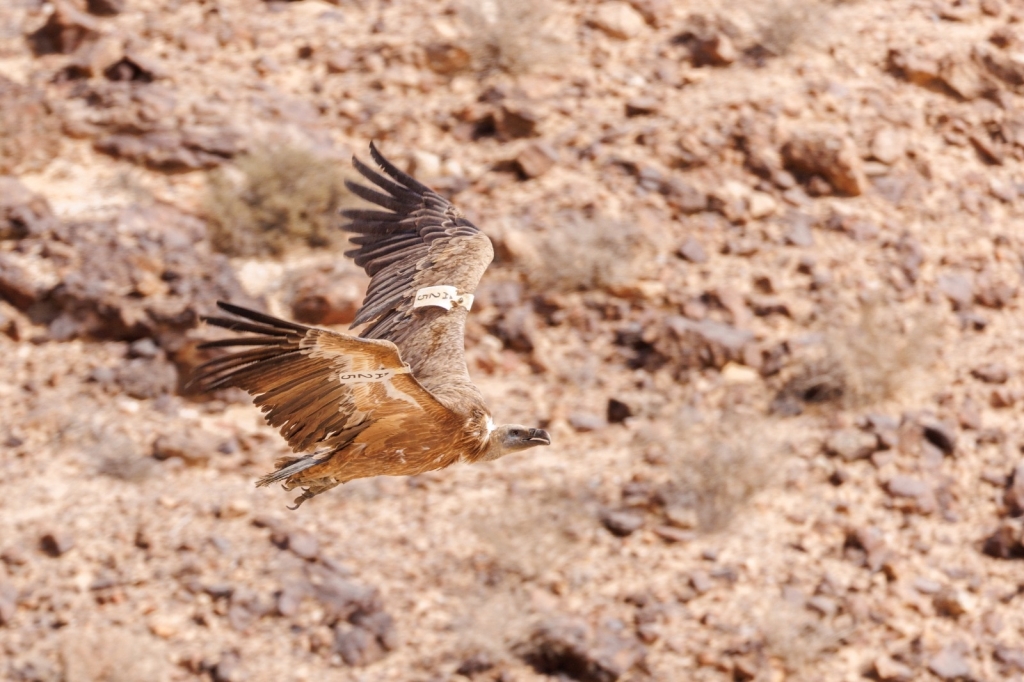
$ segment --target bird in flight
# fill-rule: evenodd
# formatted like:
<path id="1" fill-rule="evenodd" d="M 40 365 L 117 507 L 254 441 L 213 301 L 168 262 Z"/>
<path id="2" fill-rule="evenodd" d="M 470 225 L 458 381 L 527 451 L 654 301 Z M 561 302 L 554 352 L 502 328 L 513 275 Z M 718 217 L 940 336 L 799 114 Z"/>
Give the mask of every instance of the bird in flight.
<path id="1" fill-rule="evenodd" d="M 343 210 L 349 222 L 341 228 L 356 235 L 350 240 L 358 247 L 345 253 L 371 277 L 365 297 L 351 327 L 367 324 L 359 337 L 293 323 L 225 302 L 217 305 L 231 317 L 203 317 L 207 323 L 247 335 L 206 342 L 200 348 L 242 348 L 199 365 L 192 380 L 205 391 L 237 386 L 250 394 L 270 425 L 277 427 L 296 455 L 278 459 L 275 470 L 256 481 L 259 487 L 282 481 L 285 489 L 302 488 L 292 509 L 339 484 L 360 478 L 384 475 L 412 475 L 446 467 L 456 462 L 489 461 L 551 441 L 546 430 L 516 425 L 495 426 L 481 393 L 470 379 L 464 352 L 464 328 L 479 280 L 494 257 L 491 242 L 448 201 L 386 160 L 371 142 L 370 153 L 383 175 L 353 157 L 354 168 L 376 188 L 346 181 L 349 191 L 385 210 Z"/>

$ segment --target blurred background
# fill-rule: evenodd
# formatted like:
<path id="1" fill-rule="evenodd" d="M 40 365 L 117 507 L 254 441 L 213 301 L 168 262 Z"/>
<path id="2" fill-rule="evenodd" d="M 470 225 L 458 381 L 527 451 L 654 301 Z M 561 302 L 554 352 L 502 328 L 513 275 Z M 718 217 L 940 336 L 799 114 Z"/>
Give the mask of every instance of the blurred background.
<path id="1" fill-rule="evenodd" d="M 1024 492 L 1021 282 L 1024 248 L 1024 4 L 1018 0 L 768 0 L 748 3 L 657 0 L 296 1 L 228 0 L 3 0 L 0 28 L 0 678 L 22 682 L 340 680 L 344 681 L 1019 680 L 1024 676 Z M 480 286 L 467 331 L 467 360 L 498 421 L 542 425 L 554 436 L 550 449 L 406 479 L 356 480 L 290 513 L 291 494 L 252 485 L 287 448 L 241 392 L 195 395 L 184 388 L 201 340 L 218 336 L 197 322 L 221 298 L 310 324 L 348 326 L 367 280 L 344 256 L 337 210 L 356 203 L 342 184 L 371 139 L 396 163 L 453 200 L 494 241 L 497 257 Z"/>

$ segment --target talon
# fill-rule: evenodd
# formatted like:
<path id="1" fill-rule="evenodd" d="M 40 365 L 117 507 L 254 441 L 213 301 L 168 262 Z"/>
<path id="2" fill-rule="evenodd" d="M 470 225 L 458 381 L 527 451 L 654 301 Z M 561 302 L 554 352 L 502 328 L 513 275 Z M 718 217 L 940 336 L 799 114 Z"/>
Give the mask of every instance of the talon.
<path id="1" fill-rule="evenodd" d="M 311 493 L 310 488 L 304 488 L 302 495 L 294 499 L 294 506 L 287 506 L 288 509 L 294 511 L 298 509 L 305 501 L 314 497 L 316 493 Z"/>

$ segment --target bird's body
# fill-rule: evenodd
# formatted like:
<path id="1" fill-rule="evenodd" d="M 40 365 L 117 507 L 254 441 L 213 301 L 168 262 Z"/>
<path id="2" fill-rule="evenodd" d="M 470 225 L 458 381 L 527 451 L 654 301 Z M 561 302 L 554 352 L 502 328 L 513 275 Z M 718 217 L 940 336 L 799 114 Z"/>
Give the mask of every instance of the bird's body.
<path id="1" fill-rule="evenodd" d="M 355 210 L 344 212 L 351 221 L 344 229 L 359 234 L 351 240 L 360 247 L 347 252 L 372 278 L 354 325 L 367 324 L 360 337 L 300 325 L 226 303 L 218 305 L 235 318 L 205 317 L 210 324 L 253 335 L 208 342 L 205 347 L 246 347 L 241 351 L 216 358 L 198 368 L 195 380 L 208 390 L 237 385 L 255 397 L 255 402 L 299 455 L 278 460 L 277 470 L 257 481 L 259 486 L 282 480 L 287 490 L 301 485 L 304 490 L 296 504 L 348 480 L 379 475 L 413 475 L 463 462 L 491 461 L 511 452 L 551 442 L 546 431 L 515 425 L 495 427 L 482 395 L 470 379 L 464 356 L 465 322 L 476 286 L 493 257 L 492 243 L 444 199 L 393 166 L 371 146 L 371 154 L 389 177 L 382 176 L 354 158 L 355 169 L 387 194 L 350 182 L 351 191 L 389 211 Z"/>

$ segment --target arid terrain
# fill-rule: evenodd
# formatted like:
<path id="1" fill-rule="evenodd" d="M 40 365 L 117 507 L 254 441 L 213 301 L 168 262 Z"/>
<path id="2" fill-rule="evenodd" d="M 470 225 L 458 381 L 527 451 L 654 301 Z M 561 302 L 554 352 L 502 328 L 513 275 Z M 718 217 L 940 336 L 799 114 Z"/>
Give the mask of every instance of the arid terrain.
<path id="1" fill-rule="evenodd" d="M 0 679 L 20 682 L 529 681 L 1024 680 L 1024 316 L 1024 3 L 1019 0 L 772 0 L 744 3 L 655 0 L 335 0 L 2 0 L 0 25 Z M 346 257 L 338 209 L 359 204 L 342 185 L 372 139 L 396 163 L 447 196 L 493 240 L 497 256 L 478 290 L 466 337 L 468 366 L 499 421 L 543 426 L 555 443 L 519 456 L 412 477 L 353 481 L 288 512 L 294 493 L 252 485 L 288 448 L 239 390 L 199 396 L 186 386 L 191 369 L 211 355 L 195 346 L 220 334 L 199 321 L 221 298 L 311 324 L 348 328 L 368 280 Z"/>

